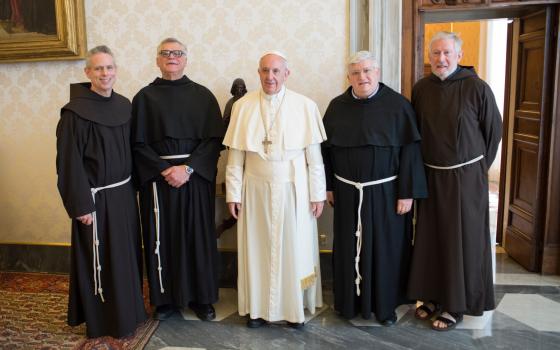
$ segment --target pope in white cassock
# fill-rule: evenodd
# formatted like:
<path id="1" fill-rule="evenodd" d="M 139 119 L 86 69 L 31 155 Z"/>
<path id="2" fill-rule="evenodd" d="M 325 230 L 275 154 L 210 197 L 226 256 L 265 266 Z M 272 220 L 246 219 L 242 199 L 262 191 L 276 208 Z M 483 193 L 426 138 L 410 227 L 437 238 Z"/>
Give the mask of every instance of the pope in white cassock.
<path id="1" fill-rule="evenodd" d="M 290 73 L 285 55 L 278 52 L 268 52 L 260 58 L 258 73 L 260 77 L 262 89 L 248 93 L 234 104 L 230 124 L 223 143 L 230 148 L 226 170 L 226 201 L 231 214 L 238 219 L 238 299 L 240 316 L 249 315 L 247 327 L 256 328 L 268 322 L 287 321 L 289 326 L 300 329 L 304 324 L 304 307 L 313 313 L 316 307 L 322 307 L 322 298 L 316 218 L 321 215 L 326 197 L 325 175 L 320 145 L 326 138 L 321 116 L 316 104 L 308 98 L 288 89 L 283 85 Z"/>

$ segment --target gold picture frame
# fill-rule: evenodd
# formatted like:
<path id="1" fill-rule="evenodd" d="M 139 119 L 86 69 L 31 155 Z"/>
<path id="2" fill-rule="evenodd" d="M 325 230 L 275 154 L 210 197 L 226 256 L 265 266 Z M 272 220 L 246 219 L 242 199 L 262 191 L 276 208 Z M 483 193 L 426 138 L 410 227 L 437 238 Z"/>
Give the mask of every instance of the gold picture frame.
<path id="1" fill-rule="evenodd" d="M 42 3 L 35 3 L 31 0 L 20 0 L 19 7 L 14 9 L 12 4 L 8 1 L 0 2 L 4 9 L 0 8 L 0 14 L 5 18 L 0 18 L 0 63 L 31 61 L 66 60 L 83 59 L 86 53 L 85 13 L 83 0 L 52 0 L 54 4 L 50 3 L 50 13 L 56 18 L 51 18 L 50 28 L 43 33 L 27 28 L 25 23 L 22 19 L 29 18 L 22 15 L 26 11 L 30 11 L 33 6 L 44 6 L 49 0 L 34 0 Z M 44 21 L 48 16 L 40 9 L 34 9 L 36 13 L 34 19 Z"/>

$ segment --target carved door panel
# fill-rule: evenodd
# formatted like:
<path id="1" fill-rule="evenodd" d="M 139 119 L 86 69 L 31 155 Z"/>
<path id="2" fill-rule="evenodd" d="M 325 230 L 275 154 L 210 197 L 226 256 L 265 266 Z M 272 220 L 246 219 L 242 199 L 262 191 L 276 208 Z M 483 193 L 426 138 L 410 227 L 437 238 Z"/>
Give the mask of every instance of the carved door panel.
<path id="1" fill-rule="evenodd" d="M 512 61 L 511 68 L 512 86 L 510 100 L 508 134 L 510 135 L 507 147 L 509 156 L 506 167 L 506 185 L 504 223 L 504 247 L 509 255 L 530 271 L 540 271 L 542 260 L 542 247 L 546 202 L 546 194 L 550 121 L 551 114 L 550 83 L 554 74 L 554 60 L 550 53 L 553 46 L 551 31 L 553 24 L 553 7 L 516 19 L 513 28 Z"/>

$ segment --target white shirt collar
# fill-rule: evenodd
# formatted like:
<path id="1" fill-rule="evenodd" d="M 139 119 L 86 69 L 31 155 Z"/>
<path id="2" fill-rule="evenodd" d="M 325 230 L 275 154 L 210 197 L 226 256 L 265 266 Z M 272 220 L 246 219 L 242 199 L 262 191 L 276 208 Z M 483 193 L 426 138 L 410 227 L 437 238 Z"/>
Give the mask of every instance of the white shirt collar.
<path id="1" fill-rule="evenodd" d="M 380 86 L 379 82 L 376 88 L 366 99 L 368 99 L 372 97 L 378 92 Z M 355 99 L 362 99 L 360 98 L 354 93 L 353 89 L 352 88 L 352 95 L 354 98 Z"/>
<path id="2" fill-rule="evenodd" d="M 274 103 L 281 100 L 283 97 L 285 93 L 286 89 L 284 85 L 283 84 L 279 92 L 275 94 L 270 95 L 265 93 L 264 90 L 263 91 L 261 87 L 262 94 L 261 94 L 264 98 L 265 100 L 269 102 Z"/>

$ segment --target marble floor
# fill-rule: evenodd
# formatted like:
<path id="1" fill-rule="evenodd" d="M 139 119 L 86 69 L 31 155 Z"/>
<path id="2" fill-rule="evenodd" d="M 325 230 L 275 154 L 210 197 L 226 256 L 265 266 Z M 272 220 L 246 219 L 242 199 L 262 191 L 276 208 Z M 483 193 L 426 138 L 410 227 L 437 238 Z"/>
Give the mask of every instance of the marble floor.
<path id="1" fill-rule="evenodd" d="M 497 309 L 480 317 L 468 317 L 451 332 L 438 332 L 431 330 L 428 323 L 414 319 L 414 305 L 403 305 L 398 310 L 398 323 L 392 327 L 383 327 L 376 322 L 360 319 L 346 320 L 338 316 L 331 307 L 332 295 L 327 291 L 323 292 L 327 304 L 313 316 L 308 315 L 305 327 L 300 330 L 292 329 L 281 323 L 268 325 L 258 329 L 250 329 L 245 326 L 246 319 L 237 314 L 235 289 L 221 289 L 220 302 L 216 304 L 217 318 L 212 322 L 199 322 L 190 311 L 175 314 L 171 319 L 162 322 L 145 349 L 149 350 L 212 349 L 385 349 L 560 349 L 560 276 L 544 276 L 527 272 L 507 256 L 503 250 L 498 249 L 496 255 L 496 277 L 495 294 Z"/>

